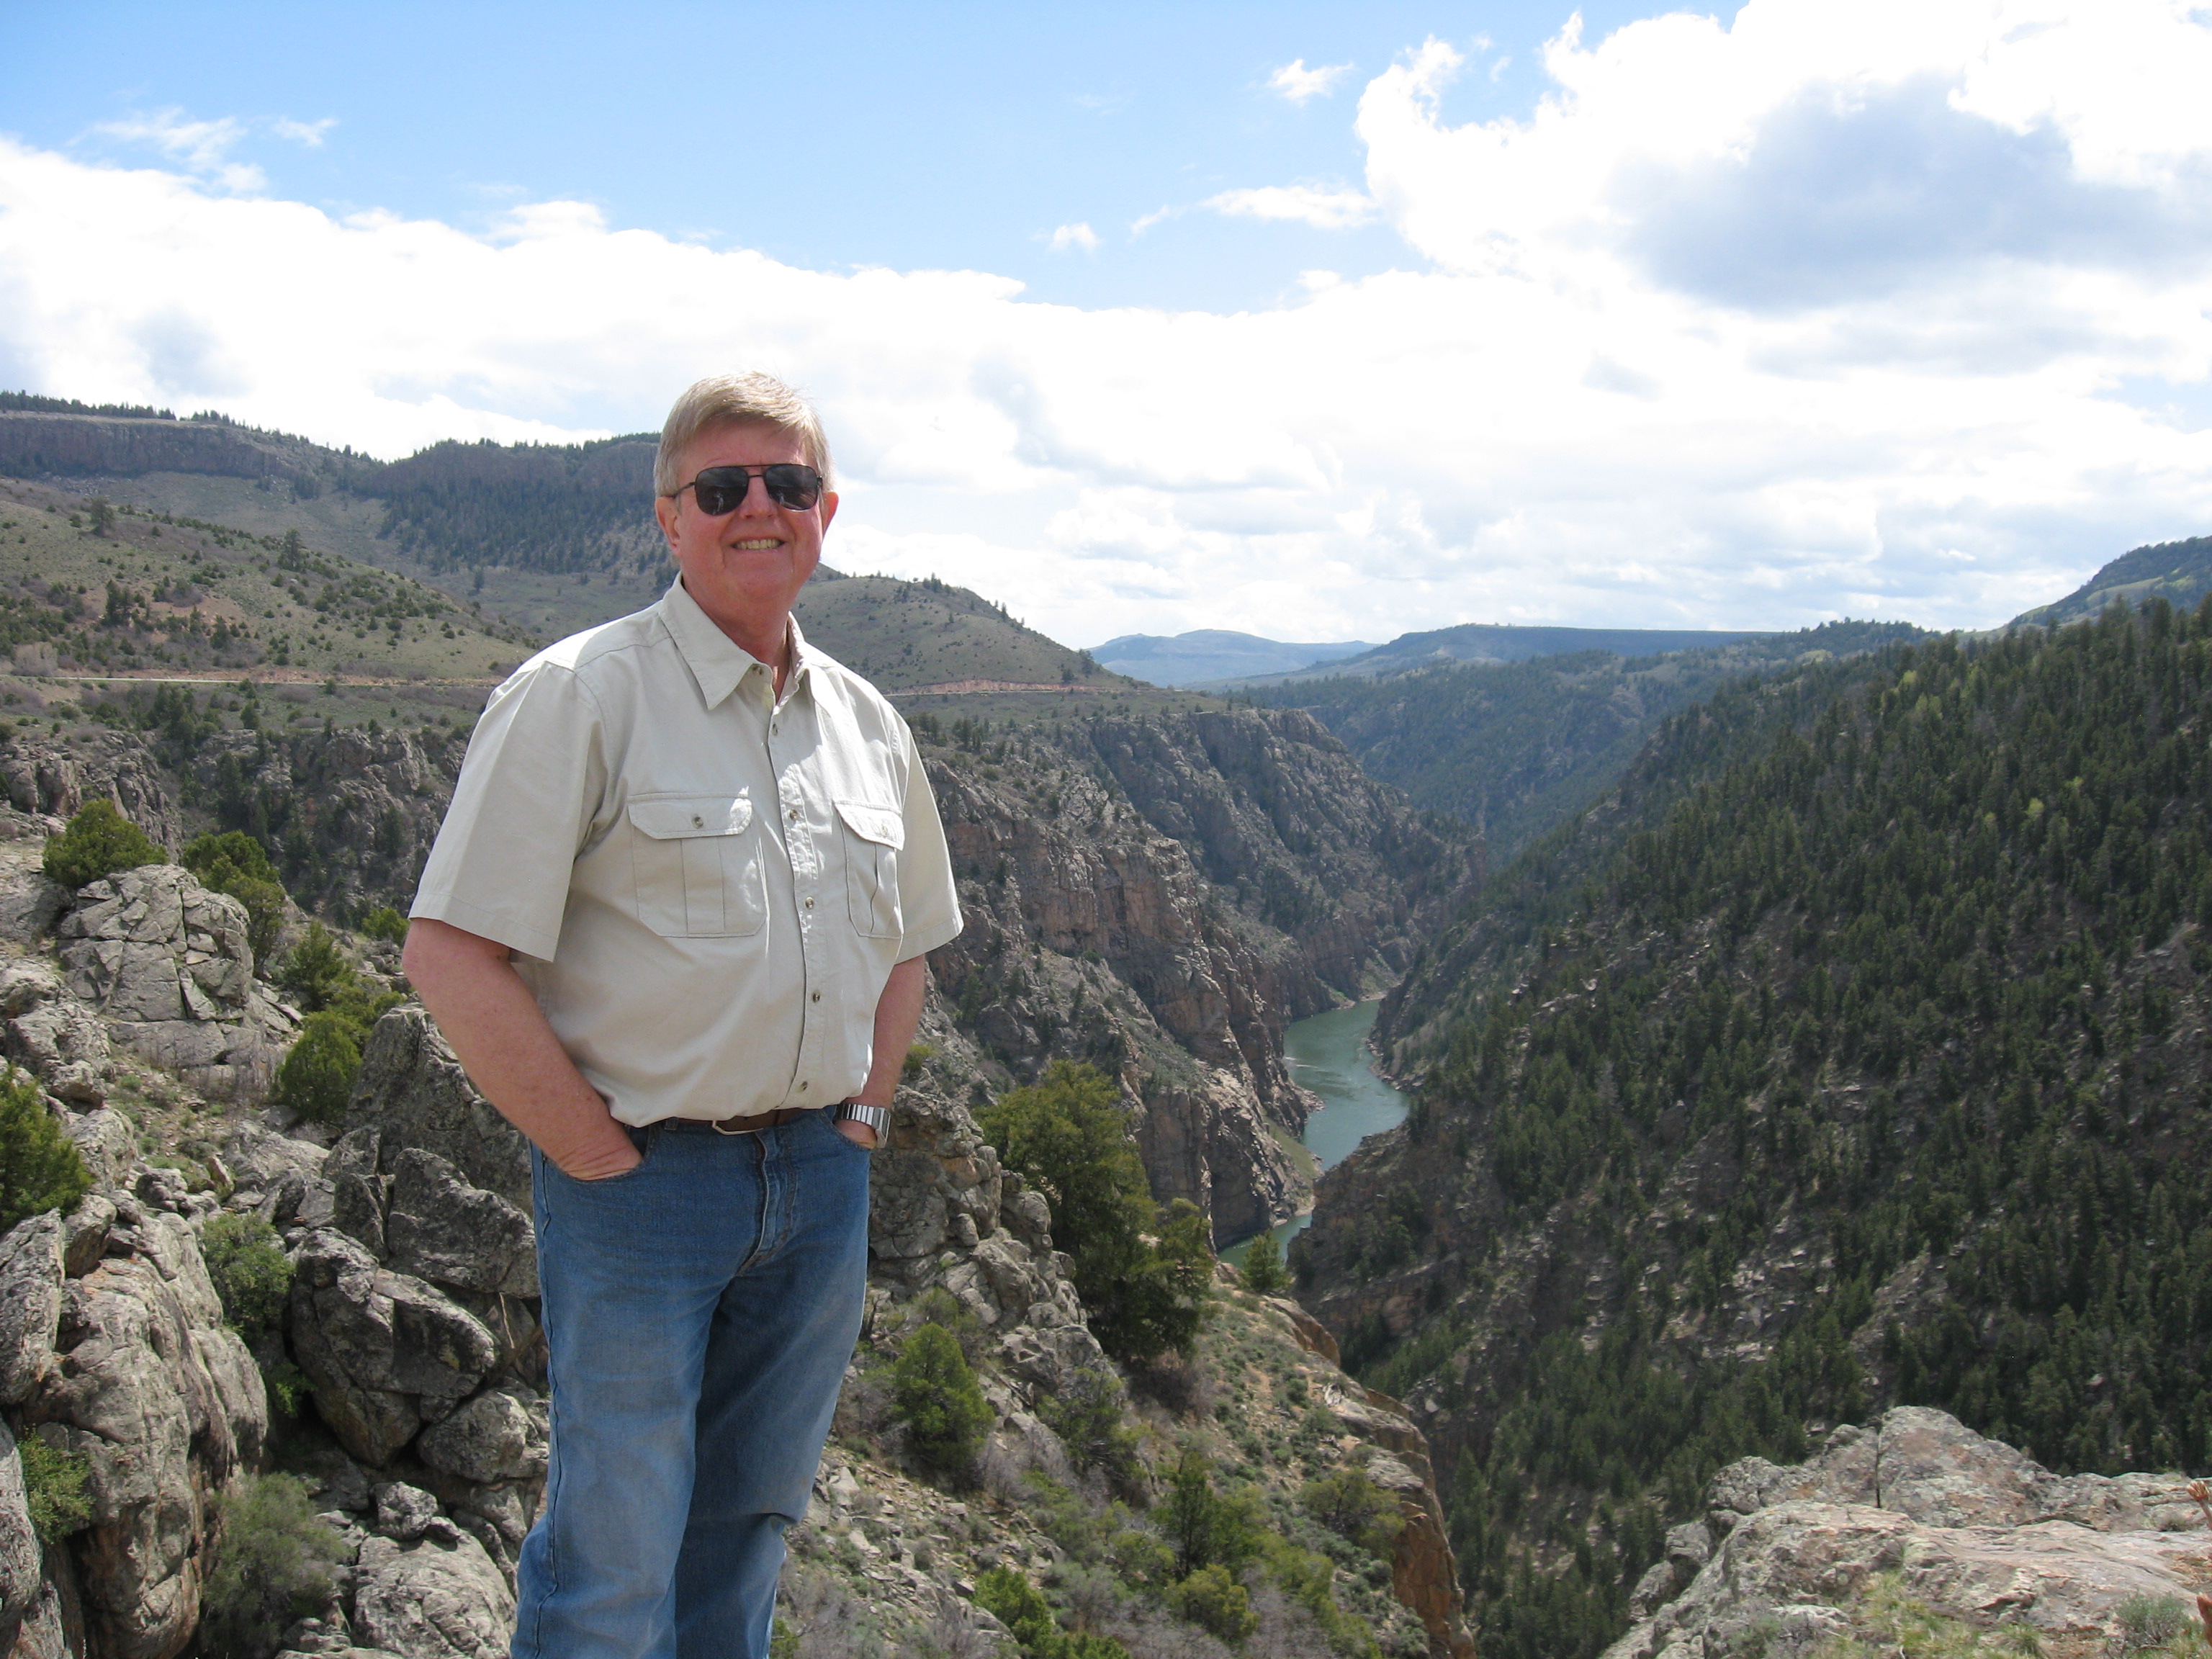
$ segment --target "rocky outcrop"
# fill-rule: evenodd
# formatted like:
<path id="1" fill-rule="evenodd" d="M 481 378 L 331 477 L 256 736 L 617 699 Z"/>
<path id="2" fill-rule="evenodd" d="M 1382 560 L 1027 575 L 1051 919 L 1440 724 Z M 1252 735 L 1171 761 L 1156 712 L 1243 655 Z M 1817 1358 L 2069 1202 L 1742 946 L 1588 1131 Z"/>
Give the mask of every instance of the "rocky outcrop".
<path id="1" fill-rule="evenodd" d="M 99 1016 L 114 1041 L 144 1059 L 173 1071 L 203 1093 L 216 1098 L 257 1099 L 265 1093 L 297 1021 L 264 994 L 256 979 L 244 906 L 227 895 L 210 892 L 180 866 L 156 865 L 126 870 L 83 888 L 58 927 L 63 982 L 73 1001 L 15 1017 L 9 1034 L 37 1065 L 66 1064 L 84 1032 L 88 1011 Z"/>
<path id="2" fill-rule="evenodd" d="M 85 1460 L 91 1524 L 72 1540 L 70 1569 L 93 1650 L 120 1659 L 171 1659 L 195 1629 L 214 1496 L 225 1483 L 262 1459 L 269 1419 L 262 1379 L 241 1339 L 226 1325 L 189 1216 L 117 1194 L 90 1200 L 100 1252 L 69 1252 L 81 1269 L 58 1285 L 69 1229 L 51 1215 L 21 1224 L 3 1247 L 13 1285 L 41 1300 L 59 1291 L 50 1346 L 32 1363 L 36 1373 L 19 1408 L 27 1431 Z M 19 1357 L 36 1350 L 35 1340 L 18 1340 Z"/>
<path id="3" fill-rule="evenodd" d="M 1770 1652 L 1805 1653 L 1831 1636 L 1865 1635 L 1866 1602 L 1884 1581 L 1938 1615 L 1978 1628 L 2018 1627 L 2073 1652 L 2120 1638 L 2128 1607 L 2168 1601 L 2185 1606 L 2207 1571 L 2206 1518 L 2179 1475 L 2057 1476 L 2007 1445 L 1984 1439 L 1940 1411 L 1899 1407 L 1865 1427 L 1839 1427 L 1819 1457 L 1788 1468 L 1749 1458 L 1720 1471 L 1706 1491 L 1707 1517 L 1668 1534 L 1668 1559 L 1655 1566 L 1637 1591 L 1638 1625 L 1607 1651 L 1607 1659 L 1703 1659 L 1765 1632 Z"/>
<path id="4" fill-rule="evenodd" d="M 106 730 L 76 732 L 68 742 L 21 734 L 0 741 L 0 787 L 15 813 L 64 821 L 89 799 L 107 799 L 158 844 L 176 850 L 185 839 L 184 820 L 175 790 L 143 741 L 134 734 Z"/>
<path id="5" fill-rule="evenodd" d="M 393 1009 L 380 1020 L 363 1051 L 362 1066 L 348 1107 L 347 1127 L 373 1129 L 380 1148 L 421 1150 L 445 1161 L 470 1185 L 498 1195 L 527 1215 L 531 1203 L 531 1174 L 527 1144 L 473 1088 L 452 1050 L 427 1014 L 416 1005 Z M 394 1174 L 395 1162 L 379 1162 L 380 1173 Z"/>

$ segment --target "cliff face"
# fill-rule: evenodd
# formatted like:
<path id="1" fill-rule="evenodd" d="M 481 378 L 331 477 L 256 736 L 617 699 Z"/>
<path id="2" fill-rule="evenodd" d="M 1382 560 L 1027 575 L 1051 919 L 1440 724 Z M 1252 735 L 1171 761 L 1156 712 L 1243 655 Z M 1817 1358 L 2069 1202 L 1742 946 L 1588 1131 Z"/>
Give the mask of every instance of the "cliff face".
<path id="1" fill-rule="evenodd" d="M 1010 1079 L 1027 1079 L 1054 1058 L 1085 1060 L 1117 1077 L 1140 1112 L 1139 1141 L 1157 1196 L 1188 1198 L 1212 1218 L 1217 1239 L 1234 1239 L 1297 1212 L 1312 1164 L 1294 1142 L 1311 1104 L 1281 1060 L 1284 1024 L 1334 1005 L 1394 970 L 1429 916 L 1480 871 L 1473 838 L 1427 826 L 1393 792 L 1364 778 L 1334 740 L 1301 714 L 1237 713 L 1027 723 L 1002 738 L 918 720 L 956 861 L 968 930 L 933 961 L 958 1021 Z"/>

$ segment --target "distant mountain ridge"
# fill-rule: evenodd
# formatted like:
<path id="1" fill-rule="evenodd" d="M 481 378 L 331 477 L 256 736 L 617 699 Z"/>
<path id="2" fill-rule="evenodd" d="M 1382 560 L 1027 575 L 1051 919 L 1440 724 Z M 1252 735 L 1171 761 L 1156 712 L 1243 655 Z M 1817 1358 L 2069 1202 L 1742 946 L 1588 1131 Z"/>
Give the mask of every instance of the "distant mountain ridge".
<path id="1" fill-rule="evenodd" d="M 1237 682 L 1235 690 L 1335 675 L 1382 676 L 1450 663 L 1504 664 L 1597 650 L 1626 657 L 1644 657 L 1768 637 L 1764 630 L 1659 630 L 1468 623 L 1403 635 L 1388 644 L 1340 659 Z"/>
<path id="2" fill-rule="evenodd" d="M 1185 687 L 1255 675 L 1279 673 L 1377 649 L 1366 641 L 1302 643 L 1280 641 L 1234 630 L 1201 629 L 1171 636 L 1131 635 L 1119 636 L 1091 649 L 1091 655 L 1109 670 L 1164 686 Z"/>
<path id="3" fill-rule="evenodd" d="M 2179 608 L 2191 608 L 2212 590 L 2212 536 L 2141 546 L 2108 562 L 2073 593 L 2049 605 L 2022 612 L 2008 626 L 2057 626 L 2094 619 L 2113 603 L 2124 602 L 2138 608 L 2154 598 L 2162 598 Z"/>

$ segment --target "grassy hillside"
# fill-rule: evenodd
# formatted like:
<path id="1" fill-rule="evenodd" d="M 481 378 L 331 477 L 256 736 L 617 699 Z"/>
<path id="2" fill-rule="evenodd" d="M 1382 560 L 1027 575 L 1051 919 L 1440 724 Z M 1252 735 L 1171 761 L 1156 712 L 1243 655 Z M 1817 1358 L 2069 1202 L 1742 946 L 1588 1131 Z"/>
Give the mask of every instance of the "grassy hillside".
<path id="1" fill-rule="evenodd" d="M 104 504 L 36 485 L 0 480 L 0 645 L 49 648 L 62 674 L 232 674 L 249 669 L 260 677 L 307 680 L 332 677 L 400 681 L 489 680 L 526 655 L 527 639 L 474 614 L 467 605 L 422 584 L 343 558 L 297 537 L 251 537 L 220 525 Z"/>
<path id="2" fill-rule="evenodd" d="M 2022 613 L 2010 626 L 2035 625 L 2055 627 L 2095 618 L 2115 602 L 2139 608 L 2155 597 L 2180 608 L 2192 608 L 2212 587 L 2212 537 L 2138 547 L 2106 564 L 2072 594 L 2049 605 Z"/>
<path id="3" fill-rule="evenodd" d="M 2062 1470 L 2202 1466 L 2212 1460 L 2212 1231 L 2194 1196 L 2212 1176 L 2212 605 L 2188 616 L 2156 605 L 2142 617 L 1971 646 L 1951 640 L 1801 671 L 1724 694 L 1669 722 L 1613 798 L 1524 857 L 1428 951 L 1384 1012 L 1388 1036 L 1424 1079 L 1410 1121 L 1328 1175 L 1301 1261 L 1309 1297 L 1349 1339 L 1347 1357 L 1371 1381 L 1419 1403 L 1437 1446 L 1487 1659 L 1591 1655 L 1624 1624 L 1626 1592 L 1713 1467 L 1747 1452 L 1791 1456 L 1826 1427 L 1888 1402 L 1937 1405 Z"/>
<path id="4" fill-rule="evenodd" d="M 824 580 L 818 576 L 803 592 L 794 611 L 809 639 L 888 692 L 979 680 L 1017 685 L 1068 685 L 1103 691 L 1127 689 L 1132 682 L 1103 671 L 1087 653 L 1071 650 L 1012 619 L 1000 605 L 932 577 L 918 583 L 879 575 Z"/>
<path id="5" fill-rule="evenodd" d="M 1717 647 L 1763 637 L 1755 632 L 1741 631 L 1607 629 L 1501 624 L 1462 624 L 1444 629 L 1411 633 L 1356 655 L 1283 673 L 1264 675 L 1237 684 L 1238 690 L 1337 676 L 1389 676 L 1459 661 L 1493 665 L 1553 656 L 1603 652 L 1632 658 Z"/>
<path id="6" fill-rule="evenodd" d="M 1808 659 L 1850 655 L 1919 635 L 1911 625 L 1846 622 L 1785 635 L 1759 635 L 1722 647 L 1637 658 L 1592 650 L 1505 665 L 1436 666 L 1386 678 L 1306 678 L 1248 694 L 1267 705 L 1302 707 L 1328 726 L 1375 776 L 1403 788 L 1417 804 L 1482 828 L 1495 866 L 1590 802 L 1616 781 L 1656 723 L 1742 676 Z"/>

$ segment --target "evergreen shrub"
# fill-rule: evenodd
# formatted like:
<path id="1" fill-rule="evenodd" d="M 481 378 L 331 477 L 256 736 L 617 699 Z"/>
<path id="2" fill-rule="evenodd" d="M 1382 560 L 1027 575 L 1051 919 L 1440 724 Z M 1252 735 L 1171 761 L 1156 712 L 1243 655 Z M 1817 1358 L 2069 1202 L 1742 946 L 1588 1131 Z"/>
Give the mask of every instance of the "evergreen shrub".
<path id="1" fill-rule="evenodd" d="M 1241 1276 L 1245 1287 L 1255 1294 L 1272 1296 L 1279 1294 L 1288 1286 L 1289 1279 L 1280 1244 L 1271 1229 L 1259 1233 L 1250 1243 L 1243 1260 Z"/>
<path id="2" fill-rule="evenodd" d="M 202 1232 L 202 1249 L 228 1321 L 251 1344 L 256 1338 L 279 1328 L 288 1303 L 294 1268 L 275 1228 L 258 1216 L 224 1212 L 208 1218 Z"/>
<path id="3" fill-rule="evenodd" d="M 908 1447 L 917 1462 L 935 1476 L 966 1479 L 993 1420 L 993 1413 L 955 1336 L 941 1325 L 927 1322 L 908 1338 L 893 1369 L 893 1410 L 907 1429 Z"/>
<path id="4" fill-rule="evenodd" d="M 46 1105 L 41 1088 L 34 1079 L 10 1065 L 0 1079 L 0 1233 L 29 1218 L 50 1211 L 70 1212 L 91 1188 L 92 1181 L 77 1150 Z"/>
<path id="5" fill-rule="evenodd" d="M 1150 1196 L 1149 1183 L 1125 1123 L 1115 1082 L 1089 1065 L 1058 1060 L 1036 1085 L 1011 1091 L 977 1114 L 978 1122 L 1007 1166 L 1042 1191 L 1051 1209 L 1054 1243 L 1073 1258 L 1074 1281 L 1097 1338 L 1109 1355 L 1124 1361 L 1147 1360 L 1170 1349 L 1188 1350 L 1199 1329 L 1214 1264 L 1204 1218 L 1187 1200 L 1176 1200 L 1164 1216 Z"/>
<path id="6" fill-rule="evenodd" d="M 276 1071 L 275 1094 L 277 1100 L 314 1122 L 336 1122 L 343 1115 L 361 1063 L 361 1051 L 356 1037 L 356 1025 L 343 1015 L 327 1011 L 309 1014 L 302 1024 L 301 1034 Z"/>
<path id="7" fill-rule="evenodd" d="M 205 1659 L 267 1659 L 277 1650 L 283 1632 L 294 1620 L 321 1611 L 334 1591 L 333 1565 L 343 1559 L 343 1540 L 315 1516 L 304 1482 L 291 1474 L 246 1476 L 218 1499 L 219 1533 L 213 1568 L 204 1584 L 198 1643 Z"/>
<path id="8" fill-rule="evenodd" d="M 165 862 L 167 854 L 109 799 L 100 798 L 87 801 L 70 818 L 63 831 L 47 841 L 41 862 L 45 874 L 73 890 L 122 870 Z"/>
<path id="9" fill-rule="evenodd" d="M 1258 1629 L 1258 1619 L 1252 1610 L 1249 1593 L 1219 1565 L 1200 1568 L 1170 1589 L 1169 1601 L 1179 1616 L 1229 1644 L 1240 1644 Z"/>
<path id="10" fill-rule="evenodd" d="M 1048 1601 L 1024 1575 L 1006 1568 L 993 1568 L 978 1576 L 974 1602 L 1004 1623 L 1019 1644 L 1022 1659 L 1128 1659 L 1127 1650 L 1117 1639 L 1091 1634 L 1072 1634 L 1060 1629 Z"/>

